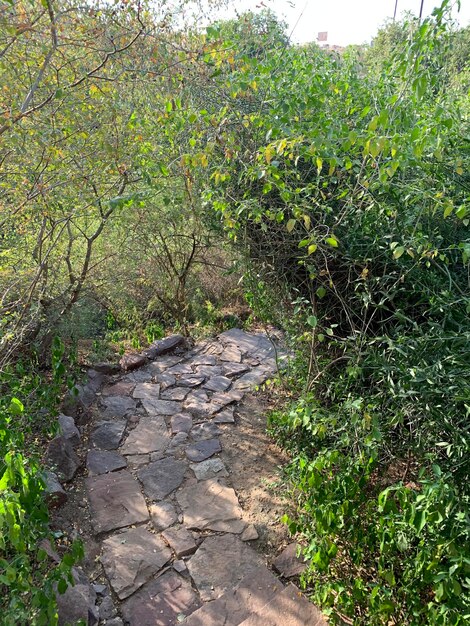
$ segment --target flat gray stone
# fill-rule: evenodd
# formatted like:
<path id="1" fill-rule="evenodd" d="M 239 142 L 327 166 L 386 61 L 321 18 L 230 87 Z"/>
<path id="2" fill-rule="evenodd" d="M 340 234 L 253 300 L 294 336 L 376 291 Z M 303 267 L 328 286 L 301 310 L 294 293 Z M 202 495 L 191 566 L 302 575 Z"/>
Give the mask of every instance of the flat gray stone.
<path id="1" fill-rule="evenodd" d="M 257 368 L 245 374 L 235 381 L 233 385 L 234 390 L 243 390 L 252 389 L 257 387 L 263 384 L 269 378 L 269 374 L 265 370 L 260 368 Z"/>
<path id="2" fill-rule="evenodd" d="M 228 534 L 207 537 L 187 563 L 189 572 L 198 590 L 203 601 L 208 601 L 216 599 L 228 591 L 235 589 L 246 576 L 254 572 L 264 565 L 262 557 L 236 536 Z M 220 621 L 218 626 L 224 622 Z M 266 622 L 264 626 L 270 623 Z"/>
<path id="3" fill-rule="evenodd" d="M 169 388 L 175 385 L 176 383 L 176 377 L 170 374 L 166 373 L 161 373 L 163 374 L 158 374 L 156 378 L 157 381 L 160 385 L 161 391 L 164 391 Z"/>
<path id="4" fill-rule="evenodd" d="M 192 588 L 190 582 L 177 574 L 174 570 L 170 570 L 148 583 L 134 594 L 123 602 L 121 608 L 124 621 L 130 626 L 177 626 L 178 622 L 184 623 L 184 618 L 192 613 L 200 606 L 200 602 Z"/>
<path id="5" fill-rule="evenodd" d="M 78 429 L 75 424 L 75 421 L 73 417 L 62 414 L 58 415 L 59 430 L 60 434 L 70 441 L 73 446 L 76 446 L 80 443 L 81 439 L 80 433 Z"/>
<path id="6" fill-rule="evenodd" d="M 161 399 L 167 400 L 182 401 L 185 399 L 189 392 L 189 390 L 181 387 L 173 387 L 161 392 Z"/>
<path id="7" fill-rule="evenodd" d="M 123 380 L 134 384 L 148 382 L 152 382 L 153 375 L 148 365 L 142 368 L 129 373 L 124 376 Z"/>
<path id="8" fill-rule="evenodd" d="M 49 466 L 58 476 L 60 480 L 67 481 L 72 479 L 80 465 L 80 461 L 75 452 L 72 443 L 70 439 L 63 435 L 59 435 L 50 441 L 47 450 L 47 462 Z"/>
<path id="9" fill-rule="evenodd" d="M 98 448 L 108 450 L 113 450 L 118 448 L 124 433 L 126 426 L 126 420 L 116 420 L 114 421 L 103 421 L 98 423 L 91 436 L 92 443 Z"/>
<path id="10" fill-rule="evenodd" d="M 242 400 L 244 395 L 243 391 L 239 390 L 231 389 L 230 391 L 214 393 L 211 399 L 212 404 L 219 406 L 221 409 L 234 402 L 238 402 Z"/>
<path id="11" fill-rule="evenodd" d="M 126 458 L 127 462 L 127 466 L 131 469 L 137 469 L 149 463 L 150 459 L 150 454 L 136 454 L 134 455 L 127 455 Z"/>
<path id="12" fill-rule="evenodd" d="M 205 460 L 217 453 L 221 451 L 221 447 L 219 439 L 207 439 L 197 442 L 186 447 L 186 455 L 189 460 L 195 462 L 200 462 Z"/>
<path id="13" fill-rule="evenodd" d="M 215 423 L 211 422 L 203 422 L 205 423 L 195 425 L 191 431 L 191 438 L 195 441 L 201 441 L 201 440 L 214 438 L 220 435 L 221 431 L 219 427 Z"/>
<path id="14" fill-rule="evenodd" d="M 119 471 L 86 479 L 86 486 L 90 509 L 90 516 L 92 525 L 96 533 L 106 532 L 148 520 L 148 512 L 146 504 L 137 482 L 127 470 Z"/>
<path id="15" fill-rule="evenodd" d="M 187 467 L 184 461 L 177 460 L 172 457 L 168 457 L 154 462 L 138 471 L 138 476 L 143 485 L 144 491 L 148 498 L 155 500 L 162 500 L 182 484 Z"/>
<path id="16" fill-rule="evenodd" d="M 194 388 L 200 386 L 205 381 L 205 377 L 201 376 L 184 376 L 178 381 L 177 385 L 181 387 Z"/>
<path id="17" fill-rule="evenodd" d="M 233 328 L 220 334 L 219 339 L 226 347 L 226 349 L 236 346 L 241 352 L 246 354 L 261 361 L 276 354 L 275 350 L 269 338 L 263 333 L 249 333 L 237 328 Z"/>
<path id="18" fill-rule="evenodd" d="M 166 449 L 170 442 L 170 437 L 163 416 L 155 416 L 151 417 L 143 416 L 140 420 L 135 429 L 131 431 L 120 449 L 123 454 L 127 455 L 144 454 L 157 451 L 162 451 Z"/>
<path id="19" fill-rule="evenodd" d="M 88 370 L 88 375 L 92 378 L 96 376 L 96 373 L 99 373 L 109 375 L 117 374 L 122 368 L 116 363 L 106 362 L 99 362 L 94 364 L 92 369 Z"/>
<path id="20" fill-rule="evenodd" d="M 128 465 L 126 459 L 118 453 L 114 451 L 90 450 L 87 455 L 87 467 L 88 471 L 91 476 L 103 474 L 124 468 Z"/>
<path id="21" fill-rule="evenodd" d="M 60 483 L 56 474 L 46 470 L 43 475 L 45 486 L 44 492 L 46 497 L 47 504 L 52 507 L 58 507 L 64 504 L 68 498 L 67 494 Z"/>
<path id="22" fill-rule="evenodd" d="M 178 515 L 174 506 L 171 502 L 163 501 L 151 505 L 149 507 L 152 523 L 155 529 L 159 531 L 162 531 L 171 526 L 178 520 Z"/>
<path id="23" fill-rule="evenodd" d="M 192 416 L 189 414 L 179 413 L 171 417 L 171 429 L 173 434 L 180 433 L 178 432 L 183 432 L 187 433 L 191 430 L 192 426 Z"/>
<path id="24" fill-rule="evenodd" d="M 186 528 L 181 526 L 177 527 L 168 528 L 162 532 L 162 536 L 173 550 L 177 558 L 181 558 L 192 554 L 196 551 L 197 547 L 193 537 Z"/>
<path id="25" fill-rule="evenodd" d="M 225 361 L 237 363 L 240 363 L 242 359 L 242 353 L 238 348 L 233 345 L 227 345 L 219 357 L 221 361 Z"/>
<path id="26" fill-rule="evenodd" d="M 194 366 L 215 366 L 217 362 L 215 355 L 203 354 L 197 356 L 191 360 L 191 364 Z"/>
<path id="27" fill-rule="evenodd" d="M 209 402 L 209 397 L 206 391 L 202 389 L 196 389 L 189 394 L 186 399 L 183 405 L 185 411 L 189 411 L 191 413 L 196 417 L 203 417 L 208 414 Z"/>
<path id="28" fill-rule="evenodd" d="M 150 382 L 137 383 L 133 392 L 133 397 L 137 399 L 143 400 L 152 401 L 159 398 L 160 392 L 160 385 Z"/>
<path id="29" fill-rule="evenodd" d="M 120 396 L 131 395 L 135 385 L 133 382 L 125 380 L 121 380 L 113 384 L 107 385 L 102 389 L 102 396 Z"/>
<path id="30" fill-rule="evenodd" d="M 259 535 L 254 525 L 250 524 L 243 532 L 241 535 L 241 540 L 244 541 L 253 541 L 258 539 Z"/>
<path id="31" fill-rule="evenodd" d="M 224 392 L 229 388 L 232 383 L 230 379 L 224 376 L 215 376 L 211 378 L 205 383 L 204 388 L 210 391 L 217 392 Z"/>
<path id="32" fill-rule="evenodd" d="M 168 416 L 177 413 L 181 412 L 182 408 L 182 403 L 174 401 L 165 400 L 157 399 L 156 398 L 151 400 L 147 398 L 148 399 L 142 399 L 142 403 L 145 409 L 149 415 L 164 415 Z"/>
<path id="33" fill-rule="evenodd" d="M 200 365 L 195 367 L 195 374 L 202 377 L 209 378 L 213 376 L 217 376 L 222 375 L 223 371 L 222 366 L 210 365 Z"/>
<path id="34" fill-rule="evenodd" d="M 175 365 L 166 370 L 168 374 L 180 376 L 181 375 L 192 375 L 193 373 L 191 365 L 187 363 L 179 363 Z"/>
<path id="35" fill-rule="evenodd" d="M 213 419 L 213 422 L 217 424 L 229 424 L 235 422 L 234 411 L 233 406 L 223 410 L 216 414 Z"/>
<path id="36" fill-rule="evenodd" d="M 101 412 L 102 418 L 122 418 L 128 414 L 135 411 L 136 407 L 136 401 L 128 396 L 109 396 L 105 398 L 102 398 L 102 402 L 105 408 Z"/>
<path id="37" fill-rule="evenodd" d="M 225 466 L 220 458 L 211 458 L 206 460 L 199 463 L 191 464 L 190 463 L 190 467 L 198 480 L 206 480 L 212 478 L 227 477 L 228 473 Z"/>
<path id="38" fill-rule="evenodd" d="M 158 360 L 151 363 L 147 366 L 150 371 L 155 375 L 159 375 L 165 372 L 170 368 L 176 365 L 182 361 L 182 357 L 173 355 L 169 356 L 165 356 L 158 359 Z"/>
<path id="39" fill-rule="evenodd" d="M 188 529 L 201 530 L 211 530 L 229 533 L 241 533 L 247 525 L 242 519 L 242 511 L 236 494 L 234 490 L 215 479 L 208 479 L 189 486 L 179 491 L 176 495 L 177 500 L 183 512 L 184 523 Z"/>
<path id="40" fill-rule="evenodd" d="M 71 624 L 76 624 L 83 620 L 85 624 L 97 624 L 97 612 L 95 606 L 96 595 L 91 585 L 78 582 L 73 586 L 69 585 L 64 594 L 56 593 L 58 614 L 58 626 L 63 626 Z"/>
<path id="41" fill-rule="evenodd" d="M 250 367 L 244 363 L 224 363 L 223 368 L 223 372 L 226 377 L 230 378 L 234 378 L 239 376 L 249 371 Z"/>
<path id="42" fill-rule="evenodd" d="M 221 597 L 205 604 L 189 616 L 185 622 L 185 626 L 227 626 L 236 626 L 254 612 L 260 610 L 278 593 L 282 591 L 284 585 L 263 566 L 255 569 L 243 579 L 235 589 L 229 589 Z"/>
<path id="43" fill-rule="evenodd" d="M 291 578 L 299 575 L 303 573 L 307 566 L 305 562 L 301 558 L 297 557 L 298 544 L 294 542 L 290 544 L 274 559 L 273 564 L 274 568 L 285 578 Z"/>
<path id="44" fill-rule="evenodd" d="M 129 596 L 136 591 L 164 566 L 171 559 L 172 553 L 161 538 L 142 527 L 138 527 L 110 537 L 103 542 L 103 552 L 101 558 L 102 563 L 109 581 L 114 591 L 121 600 Z"/>

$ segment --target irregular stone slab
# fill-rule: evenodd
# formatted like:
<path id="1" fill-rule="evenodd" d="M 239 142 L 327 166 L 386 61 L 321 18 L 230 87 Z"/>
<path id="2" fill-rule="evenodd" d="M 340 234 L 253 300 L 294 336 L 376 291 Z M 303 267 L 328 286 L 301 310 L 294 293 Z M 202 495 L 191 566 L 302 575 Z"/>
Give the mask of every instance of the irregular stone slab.
<path id="1" fill-rule="evenodd" d="M 171 502 L 163 501 L 149 506 L 153 526 L 157 531 L 162 531 L 171 526 L 178 520 L 178 515 L 174 506 Z"/>
<path id="2" fill-rule="evenodd" d="M 223 367 L 223 371 L 225 376 L 229 378 L 234 378 L 239 376 L 249 371 L 250 367 L 245 363 L 225 363 Z"/>
<path id="3" fill-rule="evenodd" d="M 244 577 L 236 589 L 228 589 L 226 593 L 214 601 L 205 604 L 189 616 L 185 622 L 185 626 L 227 626 L 236 626 L 252 613 L 262 609 L 276 594 L 282 591 L 283 585 L 265 566 L 257 568 L 251 573 Z"/>
<path id="4" fill-rule="evenodd" d="M 47 470 L 43 475 L 45 486 L 44 492 L 45 494 L 47 504 L 52 507 L 58 507 L 64 505 L 68 498 L 68 495 L 60 483 L 56 474 Z"/>
<path id="5" fill-rule="evenodd" d="M 92 370 L 88 370 L 88 375 L 92 378 L 90 372 L 94 371 L 102 374 L 109 375 L 118 374 L 121 369 L 120 365 L 116 363 L 106 362 L 100 362 L 95 364 L 94 363 Z"/>
<path id="6" fill-rule="evenodd" d="M 223 344 L 227 343 L 232 346 L 237 346 L 239 350 L 250 355 L 252 357 L 262 360 L 275 354 L 275 349 L 269 338 L 265 334 L 257 333 L 249 333 L 237 328 L 233 328 L 220 334 L 219 339 Z"/>
<path id="7" fill-rule="evenodd" d="M 181 559 L 177 560 L 175 560 L 172 565 L 174 570 L 179 573 L 183 573 L 187 572 L 187 570 L 186 563 Z"/>
<path id="8" fill-rule="evenodd" d="M 119 599 L 126 598 L 136 591 L 165 565 L 171 559 L 172 553 L 161 538 L 142 527 L 130 529 L 122 533 L 110 537 L 103 542 L 103 552 L 101 558 L 108 579 Z"/>
<path id="9" fill-rule="evenodd" d="M 236 347 L 232 345 L 228 345 L 223 351 L 220 355 L 220 360 L 229 362 L 240 363 L 242 359 L 242 353 Z"/>
<path id="10" fill-rule="evenodd" d="M 173 401 L 156 399 L 142 399 L 142 403 L 145 409 L 149 415 L 172 415 L 181 412 L 182 408 L 182 403 Z"/>
<path id="11" fill-rule="evenodd" d="M 161 374 L 170 368 L 176 365 L 182 361 L 182 357 L 173 355 L 171 356 L 165 356 L 153 362 L 148 365 L 148 369 L 155 375 Z"/>
<path id="12" fill-rule="evenodd" d="M 175 387 L 166 390 L 161 393 L 161 399 L 167 400 L 182 401 L 185 399 L 189 392 L 189 390 L 181 387 Z"/>
<path id="13" fill-rule="evenodd" d="M 307 599 L 295 585 L 289 585 L 279 593 L 261 609 L 259 609 L 239 625 L 243 626 L 283 626 L 328 626 L 328 623 L 319 610 L 311 603 Z"/>
<path id="14" fill-rule="evenodd" d="M 256 368 L 240 377 L 239 379 L 234 382 L 233 388 L 237 390 L 242 389 L 252 389 L 259 386 L 265 382 L 269 377 L 268 373 L 264 369 Z"/>
<path id="15" fill-rule="evenodd" d="M 179 487 L 183 481 L 187 466 L 185 462 L 168 457 L 154 462 L 138 471 L 138 476 L 143 485 L 144 491 L 148 498 L 155 500 L 161 500 L 167 497 L 173 491 Z"/>
<path id="16" fill-rule="evenodd" d="M 154 383 L 148 382 L 137 383 L 133 392 L 133 397 L 137 399 L 143 400 L 147 400 L 151 401 L 159 398 L 160 392 L 160 385 Z"/>
<path id="17" fill-rule="evenodd" d="M 134 384 L 147 382 L 151 382 L 153 375 L 148 366 L 132 372 L 123 377 L 123 380 L 134 383 Z"/>
<path id="18" fill-rule="evenodd" d="M 238 537 L 230 534 L 208 536 L 203 542 L 196 552 L 187 563 L 189 572 L 198 590 L 203 601 L 208 601 L 216 599 L 226 592 L 235 589 L 243 578 L 264 566 L 262 557 Z M 267 621 L 264 626 L 271 625 Z M 223 623 L 218 621 L 218 626 Z"/>
<path id="19" fill-rule="evenodd" d="M 243 532 L 241 536 L 241 540 L 244 541 L 253 541 L 258 539 L 259 535 L 254 525 L 250 524 Z"/>
<path id="20" fill-rule="evenodd" d="M 130 353 L 123 355 L 119 362 L 120 367 L 125 371 L 130 371 L 141 367 L 147 363 L 147 358 L 145 355 L 133 353 Z"/>
<path id="21" fill-rule="evenodd" d="M 134 383 L 130 381 L 122 380 L 115 383 L 105 386 L 102 390 L 102 396 L 120 396 L 131 395 L 134 388 Z"/>
<path id="22" fill-rule="evenodd" d="M 208 479 L 186 487 L 177 493 L 176 498 L 183 512 L 184 522 L 188 529 L 203 530 L 211 530 L 230 533 L 241 533 L 247 525 L 242 520 L 242 510 L 239 504 L 237 496 L 234 490 L 215 479 Z"/>
<path id="23" fill-rule="evenodd" d="M 58 614 L 58 626 L 63 626 L 71 624 L 83 623 L 91 626 L 98 623 L 98 612 L 95 605 L 96 595 L 91 585 L 79 582 L 72 586 L 68 586 L 64 594 L 56 594 Z"/>
<path id="24" fill-rule="evenodd" d="M 193 537 L 186 528 L 181 526 L 169 528 L 162 532 L 162 536 L 172 549 L 178 558 L 181 558 L 192 554 L 196 551 L 197 547 Z"/>
<path id="25" fill-rule="evenodd" d="M 185 616 L 190 614 L 201 605 L 189 582 L 171 570 L 144 586 L 128 599 L 124 601 L 121 607 L 124 620 L 129 626 L 175 626 L 180 622 L 184 623 Z"/>
<path id="26" fill-rule="evenodd" d="M 81 440 L 81 436 L 79 431 L 75 424 L 75 421 L 73 417 L 62 414 L 58 415 L 59 430 L 60 434 L 70 441 L 73 446 L 77 446 Z"/>
<path id="27" fill-rule="evenodd" d="M 195 367 L 195 374 L 199 376 L 203 376 L 207 378 L 214 376 L 222 375 L 223 371 L 222 366 L 217 366 L 201 365 Z"/>
<path id="28" fill-rule="evenodd" d="M 191 438 L 195 441 L 201 441 L 201 440 L 214 438 L 221 434 L 221 430 L 215 423 L 211 422 L 206 422 L 201 424 L 197 424 L 191 431 Z"/>
<path id="29" fill-rule="evenodd" d="M 291 578 L 299 575 L 303 573 L 307 566 L 305 562 L 299 557 L 297 555 L 298 544 L 294 542 L 288 545 L 273 561 L 273 565 L 278 572 L 285 578 Z"/>
<path id="30" fill-rule="evenodd" d="M 127 438 L 121 447 L 121 453 L 127 455 L 144 454 L 156 451 L 162 451 L 166 449 L 170 442 L 170 438 L 164 418 L 161 416 L 148 417 L 144 416 L 140 420 L 136 427 L 129 434 Z"/>
<path id="31" fill-rule="evenodd" d="M 195 417 L 205 417 L 208 413 L 209 396 L 208 396 L 207 392 L 201 389 L 198 389 L 191 392 L 187 397 L 183 405 L 184 410 L 191 412 Z"/>
<path id="32" fill-rule="evenodd" d="M 127 396 L 109 396 L 101 400 L 105 408 L 101 413 L 104 418 L 123 418 L 127 414 L 136 410 L 136 401 Z"/>
<path id="33" fill-rule="evenodd" d="M 189 374 L 190 375 L 193 373 L 191 365 L 187 363 L 179 363 L 166 370 L 168 374 L 175 375 L 185 375 Z"/>
<path id="34" fill-rule="evenodd" d="M 208 459 L 199 463 L 191 464 L 190 467 L 198 480 L 206 480 L 212 478 L 224 477 L 229 476 L 225 466 L 220 458 L 214 458 L 212 459 Z"/>
<path id="35" fill-rule="evenodd" d="M 238 402 L 242 400 L 244 395 L 243 391 L 231 389 L 230 391 L 222 393 L 216 393 L 213 395 L 211 400 L 213 404 L 220 406 L 222 408 L 234 402 Z"/>
<path id="36" fill-rule="evenodd" d="M 184 343 L 184 337 L 179 334 L 175 334 L 153 342 L 143 353 L 146 357 L 153 360 L 160 356 L 168 353 Z"/>
<path id="37" fill-rule="evenodd" d="M 230 386 L 232 382 L 230 379 L 224 376 L 213 376 L 209 381 L 205 383 L 204 388 L 210 391 L 217 392 L 222 392 L 227 390 Z"/>
<path id="38" fill-rule="evenodd" d="M 61 480 L 68 481 L 72 479 L 80 465 L 80 461 L 74 450 L 71 440 L 63 435 L 59 435 L 50 441 L 47 452 L 47 461 L 49 465 L 55 472 Z"/>
<path id="39" fill-rule="evenodd" d="M 145 501 L 140 491 L 138 483 L 126 469 L 111 473 L 86 479 L 86 485 L 90 507 L 92 525 L 96 533 L 106 532 L 148 520 L 149 515 Z"/>
<path id="40" fill-rule="evenodd" d="M 178 432 L 183 432 L 187 433 L 191 430 L 192 426 L 192 417 L 190 414 L 180 413 L 171 417 L 171 429 L 173 434 L 180 433 Z"/>
<path id="41" fill-rule="evenodd" d="M 126 420 L 117 420 L 115 421 L 103 421 L 98 423 L 96 428 L 92 433 L 91 438 L 92 442 L 96 447 L 107 450 L 113 450 L 118 448 L 124 433 L 126 426 Z"/>
<path id="42" fill-rule="evenodd" d="M 161 390 L 162 391 L 166 390 L 167 388 L 171 387 L 176 384 L 176 377 L 170 374 L 166 373 L 161 373 L 163 374 L 158 374 L 156 378 L 157 382 L 160 384 Z"/>
<path id="43" fill-rule="evenodd" d="M 184 376 L 177 382 L 178 386 L 183 387 L 193 388 L 197 387 L 203 383 L 204 383 L 205 379 L 205 377 L 201 376 Z"/>
<path id="44" fill-rule="evenodd" d="M 215 355 L 203 354 L 195 357 L 190 363 L 194 366 L 215 366 L 217 362 Z"/>
<path id="45" fill-rule="evenodd" d="M 104 474 L 110 472 L 124 468 L 127 466 L 127 462 L 125 458 L 118 453 L 113 451 L 90 450 L 87 455 L 87 467 L 88 471 L 91 476 Z"/>
<path id="46" fill-rule="evenodd" d="M 150 459 L 150 454 L 137 454 L 135 455 L 130 455 L 126 456 L 127 466 L 131 469 L 137 469 L 149 463 Z"/>
<path id="47" fill-rule="evenodd" d="M 217 424 L 227 424 L 235 422 L 234 412 L 234 408 L 228 408 L 218 413 L 217 413 L 213 419 L 213 422 Z"/>
<path id="48" fill-rule="evenodd" d="M 170 445 L 167 450 L 168 454 L 172 454 L 176 455 L 181 456 L 183 451 L 187 444 L 188 434 L 183 432 L 175 434 L 172 439 Z"/>
<path id="49" fill-rule="evenodd" d="M 219 439 L 206 439 L 190 445 L 186 449 L 186 455 L 189 460 L 195 462 L 200 462 L 205 460 L 217 453 L 221 451 L 221 447 Z"/>

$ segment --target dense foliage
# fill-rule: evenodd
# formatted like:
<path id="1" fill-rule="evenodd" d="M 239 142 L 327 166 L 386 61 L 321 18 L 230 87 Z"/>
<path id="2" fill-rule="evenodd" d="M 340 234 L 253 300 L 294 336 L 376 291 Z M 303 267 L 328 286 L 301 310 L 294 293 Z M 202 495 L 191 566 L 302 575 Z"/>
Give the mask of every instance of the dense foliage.
<path id="1" fill-rule="evenodd" d="M 32 437 L 39 429 L 39 405 L 53 415 L 57 399 L 43 398 L 40 381 L 20 364 L 33 355 L 43 367 L 55 349 L 51 377 L 65 374 L 55 334 L 71 340 L 109 330 L 118 338 L 124 327 L 139 326 L 141 338 L 154 339 L 169 325 L 190 333 L 190 326 L 236 294 L 237 273 L 243 268 L 245 297 L 260 319 L 283 325 L 297 351 L 288 382 L 298 401 L 272 415 L 271 430 L 293 453 L 288 475 L 298 514 L 285 522 L 301 540 L 311 565 L 303 578 L 307 590 L 336 623 L 458 626 L 470 619 L 469 420 L 469 219 L 469 29 L 457 29 L 449 22 L 447 0 L 422 24 L 414 20 L 386 25 L 369 48 L 349 48 L 339 55 L 313 45 L 291 46 L 282 25 L 267 11 L 209 25 L 205 33 L 182 25 L 183 5 L 90 5 L 86 10 L 64 0 L 12 1 L 2 4 L 0 62 L 2 71 L 0 144 L 0 364 L 2 392 L 0 441 L 2 502 L 13 511 L 0 520 L 9 537 L 0 566 L 1 584 L 10 588 L 10 610 L 36 616 L 35 604 L 43 606 L 36 623 L 55 620 L 52 593 L 38 594 L 36 540 L 48 533 L 37 462 L 23 455 L 25 414 Z"/>

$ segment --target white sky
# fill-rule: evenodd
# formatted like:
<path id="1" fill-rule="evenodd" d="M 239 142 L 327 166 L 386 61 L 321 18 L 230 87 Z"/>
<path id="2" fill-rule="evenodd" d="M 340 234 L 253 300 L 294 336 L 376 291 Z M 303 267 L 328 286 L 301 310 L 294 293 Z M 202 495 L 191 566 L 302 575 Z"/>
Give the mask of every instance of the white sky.
<path id="1" fill-rule="evenodd" d="M 258 11 L 263 6 L 269 7 L 286 21 L 289 26 L 289 32 L 294 29 L 292 40 L 301 43 L 316 40 L 319 31 L 328 31 L 328 43 L 338 45 L 359 44 L 370 41 L 387 17 L 393 17 L 395 5 L 395 0 L 235 0 L 230 9 L 225 11 L 223 17 L 232 17 L 236 11 L 241 12 L 248 10 Z M 411 11 L 418 16 L 421 0 L 398 0 L 397 18 L 405 11 Z M 463 27 L 470 23 L 470 0 L 461 0 L 461 8 L 460 13 L 455 12 L 455 16 Z M 424 0 L 424 7 L 423 14 L 428 15 L 436 5 L 440 5 L 440 0 Z"/>

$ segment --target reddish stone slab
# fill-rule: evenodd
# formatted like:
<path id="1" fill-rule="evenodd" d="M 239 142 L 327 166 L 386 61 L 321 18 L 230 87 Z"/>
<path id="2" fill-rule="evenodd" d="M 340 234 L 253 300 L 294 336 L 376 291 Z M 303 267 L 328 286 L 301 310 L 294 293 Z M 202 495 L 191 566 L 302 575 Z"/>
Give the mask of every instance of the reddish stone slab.
<path id="1" fill-rule="evenodd" d="M 86 479 L 86 485 L 91 515 L 91 522 L 96 533 L 104 532 L 124 527 L 136 523 L 145 521 L 149 518 L 147 507 L 137 482 L 128 471 L 123 470 Z"/>
<path id="2" fill-rule="evenodd" d="M 294 542 L 288 545 L 273 561 L 273 565 L 278 572 L 285 578 L 290 578 L 302 574 L 307 567 L 305 562 L 301 558 L 297 557 L 298 544 Z"/>

